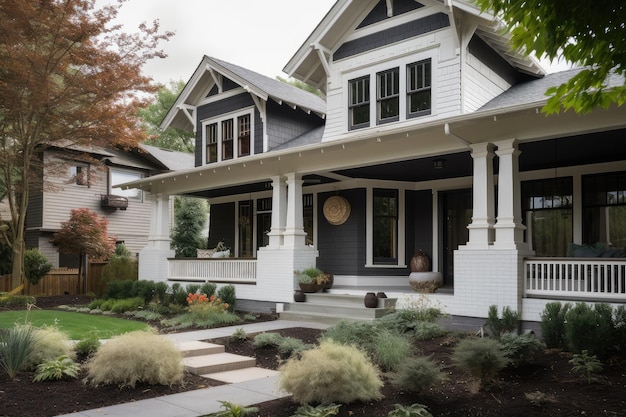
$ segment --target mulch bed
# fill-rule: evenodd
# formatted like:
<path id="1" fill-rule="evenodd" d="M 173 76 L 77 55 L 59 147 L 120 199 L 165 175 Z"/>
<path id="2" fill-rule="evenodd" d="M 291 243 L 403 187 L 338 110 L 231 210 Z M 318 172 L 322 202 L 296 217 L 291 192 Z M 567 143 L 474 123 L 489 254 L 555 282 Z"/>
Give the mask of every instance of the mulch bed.
<path id="1" fill-rule="evenodd" d="M 376 402 L 359 402 L 341 407 L 338 416 L 386 416 L 398 404 L 408 405 L 416 403 L 426 404 L 434 417 L 507 417 L 550 416 L 626 416 L 626 364 L 622 361 L 616 360 L 606 367 L 601 383 L 588 384 L 572 373 L 568 355 L 550 352 L 542 355 L 530 365 L 519 369 L 508 369 L 501 373 L 498 383 L 487 391 L 478 391 L 476 382 L 451 364 L 450 356 L 453 346 L 442 346 L 443 338 L 425 342 L 416 342 L 416 347 L 424 355 L 432 355 L 445 369 L 448 377 L 446 382 L 432 389 L 427 395 L 421 396 L 401 391 L 387 382 L 383 390 L 384 399 Z M 83 385 L 81 379 L 75 380 L 36 383 L 32 382 L 33 373 L 21 372 L 16 380 L 9 380 L 6 375 L 0 376 L 0 416 L 23 417 L 47 417 L 202 388 L 220 384 L 190 374 L 186 375 L 184 385 L 171 387 L 138 385 L 135 389 L 119 389 L 115 386 L 95 388 Z M 234 341 L 229 338 L 217 339 L 212 342 L 224 344 L 229 352 L 256 357 L 258 366 L 275 369 L 281 359 L 275 349 L 253 349 L 250 335 L 247 341 Z M 289 398 L 258 404 L 259 410 L 253 417 L 291 417 L 298 406 Z M 279 330 L 280 335 L 300 338 L 307 343 L 314 343 L 321 332 L 315 329 L 295 328 Z M 55 299 L 38 298 L 37 305 L 42 308 L 52 308 L 60 304 L 86 304 L 85 299 L 78 296 L 66 296 Z M 533 406 L 524 394 L 537 391 L 546 394 L 550 401 L 541 406 Z"/>

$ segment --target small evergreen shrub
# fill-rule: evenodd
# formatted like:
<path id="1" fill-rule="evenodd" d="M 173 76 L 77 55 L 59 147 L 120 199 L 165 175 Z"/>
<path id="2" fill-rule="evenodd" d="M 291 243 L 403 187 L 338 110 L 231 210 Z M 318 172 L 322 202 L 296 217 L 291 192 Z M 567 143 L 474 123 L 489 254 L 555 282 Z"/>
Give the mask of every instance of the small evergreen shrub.
<path id="1" fill-rule="evenodd" d="M 622 305 L 614 309 L 614 336 L 615 344 L 617 348 L 617 353 L 622 355 L 622 356 L 626 355 L 626 308 Z"/>
<path id="2" fill-rule="evenodd" d="M 603 370 L 603 365 L 596 355 L 589 355 L 587 351 L 583 349 L 582 353 L 574 354 L 569 363 L 572 364 L 572 369 L 575 373 L 583 375 L 589 384 L 600 381 L 598 374 Z"/>
<path id="3" fill-rule="evenodd" d="M 181 382 L 184 375 L 184 368 L 181 362 L 182 354 L 171 340 L 150 332 L 137 331 L 113 337 L 99 349 L 87 363 L 87 382 L 94 386 L 114 384 L 123 387 L 134 387 L 139 382 L 155 385 L 171 385 Z"/>
<path id="4" fill-rule="evenodd" d="M 185 292 L 187 292 L 189 294 L 193 294 L 197 293 L 201 286 L 200 284 L 188 284 L 185 288 Z"/>
<path id="5" fill-rule="evenodd" d="M 134 282 L 138 281 L 138 264 L 137 259 L 123 256 L 112 256 L 102 270 L 102 279 L 100 283 L 101 287 L 97 291 L 106 293 L 110 292 L 109 287 L 117 281 Z M 133 296 L 128 288 L 127 282 L 123 287 L 126 291 L 124 293 L 120 294 L 118 298 L 128 298 Z M 105 298 L 110 298 L 110 296 L 105 296 Z"/>
<path id="6" fill-rule="evenodd" d="M 217 297 L 222 300 L 225 304 L 228 304 L 228 311 L 232 313 L 235 311 L 236 300 L 235 289 L 234 285 L 227 285 L 220 288 L 217 292 Z"/>
<path id="7" fill-rule="evenodd" d="M 160 281 L 156 282 L 154 288 L 154 292 L 155 296 L 152 301 L 156 303 L 157 304 L 164 304 L 166 301 L 168 287 L 167 283 Z"/>
<path id="8" fill-rule="evenodd" d="M 566 347 L 565 331 L 566 317 L 568 311 L 571 307 L 570 302 L 563 305 L 559 302 L 552 302 L 546 304 L 541 316 L 541 336 L 547 348 L 553 348 L 560 349 Z"/>
<path id="9" fill-rule="evenodd" d="M 301 404 L 314 403 L 328 404 L 335 403 L 350 403 L 356 401 L 366 401 L 377 400 L 382 397 L 381 390 L 383 384 L 379 372 L 367 357 L 365 353 L 354 347 L 337 344 L 330 340 L 323 340 L 318 347 L 303 352 L 299 358 L 293 357 L 280 367 L 280 388 L 291 394 L 294 401 Z"/>
<path id="10" fill-rule="evenodd" d="M 280 342 L 277 347 L 279 353 L 283 358 L 287 358 L 296 355 L 300 354 L 304 351 L 312 347 L 301 340 L 296 338 L 290 337 L 284 337 Z"/>
<path id="11" fill-rule="evenodd" d="M 416 339 L 421 340 L 431 340 L 435 338 L 443 336 L 446 332 L 442 329 L 436 323 L 430 322 L 419 322 L 415 328 L 413 333 Z"/>
<path id="12" fill-rule="evenodd" d="M 340 404 L 330 404 L 326 405 L 322 404 L 316 406 L 316 407 L 306 404 L 299 407 L 296 412 L 292 417 L 326 417 L 333 416 L 337 415 L 341 406 Z"/>
<path id="13" fill-rule="evenodd" d="M 554 397 L 550 395 L 544 393 L 540 391 L 535 391 L 530 393 L 525 393 L 525 398 L 530 401 L 531 404 L 536 407 L 541 407 L 548 403 L 555 401 Z"/>
<path id="14" fill-rule="evenodd" d="M 101 310 L 101 308 L 102 304 L 107 300 L 105 300 L 101 298 L 98 299 L 95 299 L 90 302 L 87 306 L 90 310 L 98 309 Z"/>
<path id="15" fill-rule="evenodd" d="M 145 304 L 150 303 L 156 296 L 156 283 L 153 281 L 142 280 L 138 280 L 133 282 L 133 286 L 132 291 L 133 297 L 138 297 L 142 298 Z"/>
<path id="16" fill-rule="evenodd" d="M 337 343 L 345 345 L 352 345 L 365 348 L 365 346 L 369 345 L 374 338 L 374 334 L 378 331 L 374 323 L 364 322 L 354 322 L 342 321 L 337 324 L 325 330 L 323 334 L 323 339 L 331 339 Z"/>
<path id="17" fill-rule="evenodd" d="M 500 341 L 503 347 L 505 356 L 510 359 L 514 366 L 518 366 L 530 363 L 536 356 L 544 350 L 546 346 L 533 335 L 531 334 L 518 335 L 511 333 L 506 333 L 501 336 Z"/>
<path id="18" fill-rule="evenodd" d="M 431 413 L 427 411 L 427 406 L 417 403 L 410 406 L 404 406 L 396 403 L 395 409 L 388 413 L 386 417 L 434 417 Z"/>
<path id="19" fill-rule="evenodd" d="M 64 378 L 68 378 L 73 379 L 77 378 L 80 371 L 80 365 L 67 356 L 61 356 L 55 359 L 45 361 L 37 366 L 37 367 L 33 381 L 38 382 L 52 380 L 60 380 Z"/>
<path id="20" fill-rule="evenodd" d="M 144 299 L 140 297 L 135 297 L 133 298 L 114 300 L 112 305 L 110 309 L 113 313 L 121 314 L 130 311 L 134 311 L 138 309 L 144 305 Z"/>
<path id="21" fill-rule="evenodd" d="M 244 341 L 248 339 L 248 335 L 246 332 L 243 328 L 239 328 L 235 330 L 231 336 L 231 340 L 238 341 Z"/>
<path id="22" fill-rule="evenodd" d="M 52 361 L 63 355 L 73 360 L 76 356 L 69 339 L 66 334 L 55 327 L 44 327 L 42 328 L 35 328 L 33 331 L 34 342 L 32 351 L 26 360 L 24 364 L 25 369 L 30 370 L 35 370 L 39 364 L 48 361 Z"/>
<path id="23" fill-rule="evenodd" d="M 490 305 L 488 312 L 488 316 L 486 325 L 491 331 L 494 338 L 499 339 L 502 334 L 507 333 L 519 333 L 521 322 L 521 314 L 512 310 L 507 306 L 504 307 L 502 311 L 502 317 L 498 317 L 498 307 L 495 305 Z"/>
<path id="24" fill-rule="evenodd" d="M 105 300 L 116 299 L 122 299 L 131 298 L 135 296 L 133 292 L 134 282 L 135 284 L 136 280 L 128 279 L 114 279 L 106 281 L 106 286 L 102 296 Z"/>
<path id="25" fill-rule="evenodd" d="M 9 378 L 13 379 L 17 376 L 18 372 L 24 368 L 28 358 L 32 352 L 35 343 L 34 330 L 30 325 L 17 325 L 12 328 L 7 330 L 0 330 L 0 368 L 8 374 Z"/>
<path id="26" fill-rule="evenodd" d="M 399 368 L 412 353 L 413 347 L 409 339 L 402 335 L 393 333 L 386 331 L 381 331 L 376 333 L 375 338 L 366 348 L 372 356 L 375 363 L 384 371 L 393 371 Z"/>
<path id="27" fill-rule="evenodd" d="M 261 333 L 256 335 L 253 340 L 253 344 L 254 348 L 263 348 L 276 347 L 282 342 L 283 338 L 279 333 L 267 332 L 265 333 Z"/>
<path id="28" fill-rule="evenodd" d="M 0 307 L 5 308 L 11 309 L 18 308 L 26 308 L 30 304 L 36 304 L 36 298 L 32 296 L 20 295 L 10 295 L 0 295 Z"/>
<path id="29" fill-rule="evenodd" d="M 205 294 L 209 297 L 216 294 L 217 286 L 215 283 L 209 282 L 205 282 L 200 288 L 198 293 Z"/>
<path id="30" fill-rule="evenodd" d="M 95 333 L 90 334 L 90 335 L 79 341 L 74 345 L 74 350 L 79 358 L 85 359 L 95 354 L 102 344 Z"/>
<path id="31" fill-rule="evenodd" d="M 574 307 L 569 310 L 566 316 L 565 334 L 570 351 L 574 353 L 580 353 L 585 350 L 591 355 L 595 355 L 601 358 L 607 357 L 611 347 L 613 323 L 611 309 L 607 304 L 596 304 L 594 308 L 585 303 L 577 303 Z"/>
<path id="32" fill-rule="evenodd" d="M 460 341 L 455 348 L 452 355 L 453 360 L 458 367 L 466 371 L 471 375 L 479 379 L 482 387 L 484 387 L 491 383 L 501 370 L 506 367 L 509 362 L 504 353 L 502 344 L 496 340 L 487 338 L 470 338 Z"/>
<path id="33" fill-rule="evenodd" d="M 424 394 L 433 386 L 442 382 L 445 378 L 440 366 L 432 360 L 432 356 L 420 356 L 418 357 L 413 357 L 404 362 L 402 367 L 398 371 L 393 380 L 394 384 L 404 390 L 415 392 L 419 394 Z"/>
<path id="34" fill-rule="evenodd" d="M 180 283 L 174 283 L 171 288 L 168 299 L 169 303 L 178 305 L 183 306 L 187 306 L 187 298 L 189 293 L 185 291 L 182 287 Z"/>
<path id="35" fill-rule="evenodd" d="M 52 267 L 52 266 L 44 255 L 37 249 L 33 248 L 34 249 L 29 249 L 24 252 L 24 274 L 30 283 L 34 285 L 39 283 L 40 280 L 46 276 Z"/>

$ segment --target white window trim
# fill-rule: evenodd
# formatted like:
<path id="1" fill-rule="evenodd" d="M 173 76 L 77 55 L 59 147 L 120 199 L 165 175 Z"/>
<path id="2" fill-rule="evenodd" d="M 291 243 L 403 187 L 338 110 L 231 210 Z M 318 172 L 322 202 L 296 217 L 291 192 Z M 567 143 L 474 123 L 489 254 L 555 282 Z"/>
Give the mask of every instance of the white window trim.
<path id="1" fill-rule="evenodd" d="M 390 188 L 379 186 L 374 187 L 368 186 L 366 189 L 366 261 L 365 268 L 372 268 L 386 269 L 395 268 L 406 268 L 406 238 L 405 227 L 406 223 L 405 200 L 406 189 L 402 188 L 397 188 L 398 194 L 398 233 L 397 237 L 398 241 L 398 251 L 397 264 L 374 264 L 373 257 L 373 192 L 374 188 Z"/>
<path id="2" fill-rule="evenodd" d="M 206 160 L 207 156 L 206 151 L 207 144 L 206 131 L 206 126 L 215 123 L 217 124 L 217 162 L 222 162 L 222 121 L 230 119 L 233 119 L 233 158 L 226 161 L 231 161 L 239 158 L 238 151 L 238 130 L 237 118 L 248 114 L 250 118 L 250 154 L 244 156 L 251 156 L 255 154 L 254 143 L 255 138 L 254 134 L 255 130 L 255 107 L 248 107 L 248 108 L 229 113 L 223 114 L 218 117 L 209 119 L 202 121 L 201 127 L 202 137 L 202 165 L 209 165 Z"/>
<path id="3" fill-rule="evenodd" d="M 70 184 L 77 187 L 85 187 L 90 188 L 91 184 L 90 185 L 91 179 L 91 168 L 89 164 L 85 163 L 76 162 L 72 162 L 69 168 Z M 79 184 L 77 181 L 77 172 L 79 167 L 86 170 L 87 177 L 84 184 Z"/>
<path id="4" fill-rule="evenodd" d="M 129 197 L 119 192 L 115 193 L 114 188 L 118 188 L 113 183 L 113 172 L 127 173 L 131 173 L 134 175 L 138 175 L 140 179 L 144 178 L 144 173 L 140 171 L 135 170 L 116 167 L 109 167 L 108 172 L 109 181 L 108 182 L 108 190 L 109 194 L 120 195 L 126 197 L 130 200 L 134 201 L 143 202 L 143 191 L 140 189 L 133 189 L 138 192 L 138 196 L 134 197 Z M 129 182 L 130 180 L 123 182 Z"/>
<path id="5" fill-rule="evenodd" d="M 342 74 L 342 83 L 345 94 L 343 106 L 344 116 L 344 128 L 346 132 L 354 132 L 378 127 L 385 124 L 390 124 L 411 121 L 424 120 L 433 117 L 437 114 L 437 108 L 436 106 L 438 94 L 437 89 L 438 69 L 435 51 L 431 50 L 419 54 L 404 56 L 399 59 L 387 61 L 379 64 L 356 71 L 350 72 L 346 72 Z M 431 110 L 430 114 L 416 117 L 408 117 L 407 99 L 407 65 L 429 59 L 431 62 Z M 379 123 L 378 119 L 377 102 L 377 93 L 378 89 L 377 82 L 377 74 L 397 67 L 399 68 L 399 89 L 400 93 L 399 108 L 399 120 L 396 122 L 387 122 Z M 359 78 L 369 76 L 370 82 L 370 127 L 350 128 L 350 81 Z"/>

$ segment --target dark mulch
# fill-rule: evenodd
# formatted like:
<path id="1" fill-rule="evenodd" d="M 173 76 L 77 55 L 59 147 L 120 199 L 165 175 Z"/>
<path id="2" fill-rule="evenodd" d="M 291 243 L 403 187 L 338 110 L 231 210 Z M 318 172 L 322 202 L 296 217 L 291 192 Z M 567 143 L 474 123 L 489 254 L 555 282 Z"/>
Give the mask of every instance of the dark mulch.
<path id="1" fill-rule="evenodd" d="M 421 396 L 401 391 L 387 382 L 383 389 L 384 399 L 376 402 L 359 402 L 341 407 L 339 417 L 371 416 L 384 417 L 398 404 L 409 405 L 415 403 L 426 404 L 434 417 L 480 417 L 577 416 L 626 416 L 626 365 L 620 361 L 613 362 L 602 374 L 604 380 L 600 383 L 588 384 L 572 373 L 568 355 L 556 353 L 543 354 L 531 364 L 520 369 L 508 369 L 502 373 L 498 383 L 487 391 L 478 391 L 476 382 L 451 364 L 450 356 L 453 346 L 442 346 L 442 338 L 426 342 L 417 342 L 416 346 L 422 354 L 431 355 L 443 365 L 448 377 L 445 383 L 432 389 L 427 395 Z M 32 383 L 32 374 L 22 372 L 17 380 L 9 381 L 6 375 L 0 376 L 0 416 L 41 417 L 51 416 L 196 389 L 211 385 L 211 381 L 187 374 L 184 386 L 165 387 L 157 386 L 139 386 L 134 389 L 119 389 L 115 387 L 104 387 L 94 388 L 86 386 L 79 380 L 38 383 Z M 275 369 L 280 359 L 276 349 L 255 350 L 252 346 L 250 334 L 249 340 L 236 342 L 228 338 L 213 340 L 226 346 L 227 351 L 243 355 L 256 356 L 258 366 Z M 289 398 L 258 404 L 259 410 L 253 417 L 291 417 L 298 406 Z M 298 337 L 309 343 L 314 343 L 321 331 L 312 329 L 294 328 L 279 331 L 284 336 Z M 524 394 L 537 391 L 547 395 L 550 401 L 539 407 L 532 405 Z M 38 299 L 38 306 L 53 307 L 51 300 Z M 72 304 L 64 298 L 61 304 Z M 85 304 L 82 299 L 75 304 Z"/>

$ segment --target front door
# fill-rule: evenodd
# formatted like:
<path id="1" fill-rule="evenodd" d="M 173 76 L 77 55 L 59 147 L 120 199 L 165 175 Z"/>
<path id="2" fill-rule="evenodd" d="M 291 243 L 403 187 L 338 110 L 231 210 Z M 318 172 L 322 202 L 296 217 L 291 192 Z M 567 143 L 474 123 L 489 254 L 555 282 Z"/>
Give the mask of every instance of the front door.
<path id="1" fill-rule="evenodd" d="M 253 257 L 253 220 L 252 211 L 253 213 L 252 201 L 243 201 L 239 203 L 239 216 L 238 239 L 238 257 L 250 258 Z"/>
<path id="2" fill-rule="evenodd" d="M 444 285 L 449 286 L 453 286 L 454 276 L 454 252 L 458 247 L 467 243 L 469 239 L 469 231 L 467 227 L 471 222 L 472 212 L 472 189 L 464 189 L 462 190 L 443 191 L 439 195 L 440 219 L 442 219 L 440 226 L 441 245 L 440 252 L 442 255 L 442 266 L 441 270 L 443 275 Z"/>

